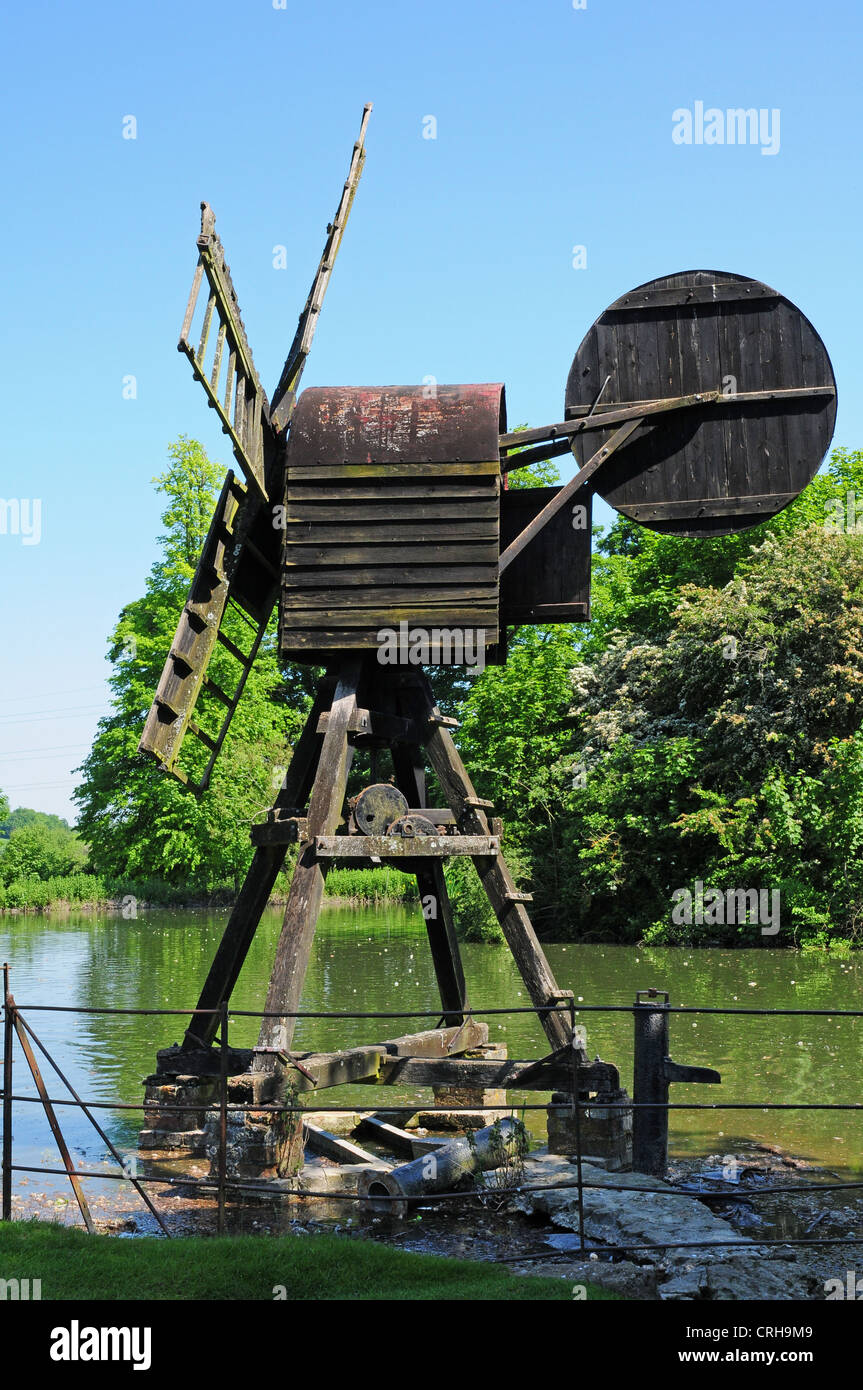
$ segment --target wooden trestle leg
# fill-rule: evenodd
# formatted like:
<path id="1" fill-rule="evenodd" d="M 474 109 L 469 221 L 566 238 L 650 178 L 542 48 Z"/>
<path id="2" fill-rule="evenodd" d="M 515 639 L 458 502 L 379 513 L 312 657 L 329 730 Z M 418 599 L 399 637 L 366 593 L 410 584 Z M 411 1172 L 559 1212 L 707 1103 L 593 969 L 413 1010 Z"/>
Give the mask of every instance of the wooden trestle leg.
<path id="1" fill-rule="evenodd" d="M 469 1005 L 462 962 L 442 866 L 438 859 L 416 860 L 415 870 L 419 894 L 440 995 L 444 1022 L 447 1026 L 461 1023 Z M 424 757 L 418 745 L 395 745 L 392 751 L 397 786 L 407 798 L 411 807 L 418 809 L 426 806 Z"/>
<path id="2" fill-rule="evenodd" d="M 532 1002 L 539 1009 L 546 1009 L 572 996 L 559 989 L 502 854 L 473 858 L 476 869 L 517 965 Z M 489 835 L 488 822 L 461 758 L 447 729 L 442 726 L 428 677 L 423 673 L 417 677 L 417 687 L 422 696 L 426 730 L 426 749 L 446 799 L 456 816 L 459 826 L 465 833 Z M 554 1049 L 568 1045 L 571 1039 L 570 1016 L 562 1009 L 539 1014 L 546 1036 Z"/>
<path id="3" fill-rule="evenodd" d="M 349 740 L 349 726 L 358 706 L 357 694 L 364 662 L 359 655 L 346 661 L 341 669 L 328 718 L 307 815 L 307 838 L 300 844 L 265 1004 L 265 1012 L 276 1016 L 262 1019 L 255 1070 L 272 1071 L 276 1054 L 289 1050 L 296 1022 L 293 1016 L 298 1009 L 320 907 L 328 865 L 320 863 L 313 844 L 318 835 L 333 835 L 340 820 L 347 789 L 347 780 L 354 749 Z"/>
<path id="4" fill-rule="evenodd" d="M 257 847 L 200 995 L 197 1006 L 198 1010 L 215 1010 L 230 997 L 286 856 L 288 845 L 284 844 Z M 322 737 L 316 732 L 320 716 L 328 706 L 335 681 L 330 672 L 319 685 L 312 707 L 294 750 L 284 783 L 274 803 L 275 807 L 296 808 L 304 805 L 315 777 L 320 756 Z M 218 1015 L 214 1013 L 195 1013 L 188 1025 L 182 1046 L 184 1050 L 210 1046 L 218 1030 Z"/>

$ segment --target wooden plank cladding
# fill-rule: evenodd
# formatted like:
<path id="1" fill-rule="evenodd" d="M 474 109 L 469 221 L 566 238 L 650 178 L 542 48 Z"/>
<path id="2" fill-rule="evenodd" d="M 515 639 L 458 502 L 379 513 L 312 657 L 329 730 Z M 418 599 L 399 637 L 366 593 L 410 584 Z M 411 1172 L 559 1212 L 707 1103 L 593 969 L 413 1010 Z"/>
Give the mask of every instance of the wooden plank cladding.
<path id="1" fill-rule="evenodd" d="M 452 662 L 475 659 L 477 634 L 488 648 L 498 641 L 500 522 L 500 473 L 498 440 L 505 423 L 503 386 L 495 385 L 311 389 L 297 403 L 288 445 L 283 521 L 284 530 L 280 643 L 282 655 L 307 662 L 316 651 L 380 648 L 379 633 L 406 624 L 409 630 L 460 629 L 475 640 L 453 648 Z"/>
<path id="2" fill-rule="evenodd" d="M 656 531 L 692 536 L 716 536 L 743 529 L 777 513 L 797 496 L 817 472 L 832 437 L 836 411 L 835 380 L 827 351 L 808 319 L 785 297 L 761 282 L 737 275 L 699 269 L 650 281 L 617 300 L 596 320 L 576 353 L 566 385 L 566 421 L 583 422 L 595 405 L 602 428 L 573 435 L 572 449 L 579 468 L 611 439 L 612 425 L 630 409 L 645 406 L 642 424 L 601 470 L 594 491 L 625 516 Z M 678 399 L 697 400 L 691 407 L 663 413 L 656 403 Z"/>

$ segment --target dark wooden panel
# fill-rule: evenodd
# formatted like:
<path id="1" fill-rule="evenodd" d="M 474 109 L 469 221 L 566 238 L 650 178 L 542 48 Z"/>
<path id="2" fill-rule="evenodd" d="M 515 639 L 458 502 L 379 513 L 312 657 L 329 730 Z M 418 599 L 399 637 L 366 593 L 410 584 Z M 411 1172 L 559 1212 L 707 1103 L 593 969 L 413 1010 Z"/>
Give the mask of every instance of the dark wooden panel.
<path id="1" fill-rule="evenodd" d="M 317 566 L 303 568 L 298 565 L 285 571 L 282 582 L 283 592 L 293 592 L 299 589 L 322 587 L 333 588 L 361 586 L 438 585 L 442 583 L 465 586 L 465 590 L 474 585 L 497 585 L 497 563 L 483 565 L 447 566 L 444 580 L 434 565 L 392 566 L 346 566 L 339 568 Z"/>
<path id="2" fill-rule="evenodd" d="M 537 622 L 585 622 L 589 617 L 591 522 L 590 496 L 579 498 L 579 504 L 587 507 L 586 530 L 575 530 L 572 525 L 572 509 L 566 505 L 512 563 L 501 578 L 501 625 Z M 501 495 L 501 551 L 507 546 L 558 492 L 558 487 L 505 490 Z"/>
<path id="3" fill-rule="evenodd" d="M 497 518 L 466 519 L 458 523 L 425 521 L 392 523 L 388 520 L 353 524 L 351 512 L 346 512 L 340 522 L 305 523 L 287 528 L 286 542 L 293 559 L 300 558 L 306 545 L 358 543 L 371 547 L 390 544 L 395 540 L 407 543 L 419 543 L 447 541 L 454 542 L 453 550 L 463 541 L 495 541 L 498 536 Z"/>
<path id="4" fill-rule="evenodd" d="M 288 629 L 283 634 L 280 646 L 282 654 L 302 653 L 302 659 L 313 664 L 320 664 L 314 654 L 321 652 L 360 650 L 377 650 L 381 646 L 375 631 L 345 628 L 340 630 L 302 629 Z M 486 647 L 494 645 L 498 639 L 498 629 L 489 625 L 484 628 Z M 432 625 L 442 628 L 448 625 L 438 620 Z M 391 623 L 384 623 L 379 626 L 395 626 Z"/>
<path id="5" fill-rule="evenodd" d="M 819 467 L 832 437 L 836 409 L 835 384 L 828 353 L 811 324 L 788 300 L 760 282 L 711 271 L 692 271 L 655 280 L 622 298 L 594 323 L 574 359 L 567 384 L 566 418 L 583 414 L 608 376 L 600 408 L 723 389 L 727 397 L 718 403 L 666 414 L 638 430 L 597 475 L 596 490 L 615 508 L 658 529 L 691 535 L 720 534 L 763 519 L 762 506 L 724 508 L 725 500 L 774 497 L 776 511 L 805 487 Z M 809 387 L 828 387 L 833 394 L 758 402 L 737 400 L 734 392 L 797 391 Z M 610 438 L 610 430 L 575 436 L 572 449 L 579 466 Z M 665 509 L 666 505 L 690 501 L 693 507 Z"/>
<path id="6" fill-rule="evenodd" d="M 381 627 L 397 627 L 402 620 L 421 626 L 483 628 L 497 624 L 497 605 L 478 602 L 468 605 L 453 600 L 441 605 L 421 601 L 419 596 L 415 603 L 396 604 L 390 602 L 387 594 L 375 606 L 363 607 L 346 604 L 340 607 L 285 610 L 285 629 L 337 626 L 348 629 L 361 628 L 373 629 L 375 635 Z"/>
<path id="7" fill-rule="evenodd" d="M 357 480 L 365 480 L 385 485 L 390 478 L 404 480 L 473 478 L 485 475 L 496 476 L 499 472 L 499 463 L 497 459 L 465 463 L 387 463 L 373 462 L 365 464 L 324 464 L 308 466 L 289 466 L 288 482 L 342 483 L 349 484 Z"/>
<path id="8" fill-rule="evenodd" d="M 466 498 L 458 494 L 448 499 L 427 499 L 421 496 L 407 501 L 394 501 L 388 497 L 370 502 L 357 499 L 331 501 L 329 491 L 324 495 L 319 492 L 314 499 L 298 502 L 289 495 L 288 510 L 285 519 L 287 526 L 302 525 L 318 526 L 324 523 L 343 523 L 350 520 L 351 525 L 378 525 L 395 522 L 443 521 L 474 522 L 485 520 L 492 521 L 496 529 L 500 506 L 496 497 Z"/>
<path id="9" fill-rule="evenodd" d="M 415 585 L 388 586 L 384 589 L 380 586 L 361 588 L 354 585 L 341 587 L 305 588 L 298 591 L 285 590 L 282 601 L 283 611 L 287 612 L 324 606 L 342 607 L 355 605 L 361 607 L 375 606 L 385 602 L 400 605 L 423 602 L 435 606 L 445 606 L 468 601 L 497 602 L 497 585 L 491 582 L 481 585 L 459 585 L 453 586 L 437 585 L 425 580 Z"/>
<path id="10" fill-rule="evenodd" d="M 421 565 L 436 564 L 458 566 L 469 564 L 496 562 L 499 554 L 498 543 L 484 542 L 471 542 L 461 545 L 457 541 L 449 546 L 438 544 L 395 544 L 386 546 L 344 545 L 322 545 L 317 547 L 307 544 L 296 550 L 292 547 L 286 555 L 285 563 L 289 570 L 295 563 L 331 565 L 370 565 L 374 564 Z"/>
<path id="11" fill-rule="evenodd" d="M 320 469 L 303 470 L 312 477 L 299 479 L 291 472 L 288 477 L 288 499 L 291 504 L 350 502 L 365 503 L 414 502 L 423 505 L 437 500 L 466 499 L 486 500 L 497 496 L 496 480 L 499 467 L 493 462 L 485 472 L 459 473 L 446 477 L 439 468 L 430 475 L 415 476 L 402 474 L 394 479 L 390 475 L 359 476 L 339 470 L 337 478 L 327 480 L 325 489 L 321 487 Z"/>

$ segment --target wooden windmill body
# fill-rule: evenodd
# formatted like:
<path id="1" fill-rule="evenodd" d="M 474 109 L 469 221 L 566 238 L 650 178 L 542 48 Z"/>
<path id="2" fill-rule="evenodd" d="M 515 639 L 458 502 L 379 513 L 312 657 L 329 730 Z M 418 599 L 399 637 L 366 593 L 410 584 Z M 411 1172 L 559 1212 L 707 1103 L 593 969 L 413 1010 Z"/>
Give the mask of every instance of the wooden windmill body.
<path id="1" fill-rule="evenodd" d="M 612 304 L 589 331 L 569 371 L 563 422 L 507 434 L 503 385 L 313 388 L 298 396 L 298 384 L 363 164 L 367 107 L 345 188 L 291 349 L 271 403 L 258 380 L 211 210 L 204 204 L 198 266 L 180 341 L 223 424 L 244 477 L 227 476 L 139 747 L 194 790 L 204 792 L 274 607 L 279 607 L 279 651 L 284 660 L 326 667 L 274 807 L 252 833 L 255 854 L 199 999 L 199 1010 L 216 1010 L 230 995 L 291 843 L 299 847 L 254 1064 L 262 1070 L 289 1050 L 328 868 L 335 860 L 392 864 L 417 875 L 445 1024 L 460 1025 L 470 1005 L 442 869 L 447 856 L 471 857 L 553 1049 L 573 1045 L 567 998 L 554 979 L 501 850 L 502 827 L 473 787 L 450 731 L 456 722 L 441 714 L 411 635 L 421 633 L 431 666 L 464 660 L 465 642 L 489 661 L 505 661 L 506 631 L 523 624 L 589 620 L 591 496 L 596 492 L 637 523 L 682 535 L 716 535 L 755 524 L 786 506 L 813 477 L 831 438 L 837 398 L 829 360 L 817 333 L 793 305 L 761 282 L 710 271 L 687 272 L 651 282 Z M 393 785 L 372 785 L 345 816 L 347 780 L 354 751 L 363 747 L 391 750 Z M 571 451 L 578 472 L 562 487 L 506 489 L 508 470 Z M 188 1055 L 211 1047 L 217 1014 L 197 1013 L 181 1045 Z M 215 651 L 234 662 L 236 682 L 228 689 L 208 669 Z M 180 755 L 187 733 L 202 755 L 195 773 L 184 770 Z M 446 804 L 428 806 L 425 777 L 432 767 Z M 244 646 L 226 621 L 238 613 L 249 632 Z M 203 316 L 196 344 L 190 336 L 196 314 Z"/>

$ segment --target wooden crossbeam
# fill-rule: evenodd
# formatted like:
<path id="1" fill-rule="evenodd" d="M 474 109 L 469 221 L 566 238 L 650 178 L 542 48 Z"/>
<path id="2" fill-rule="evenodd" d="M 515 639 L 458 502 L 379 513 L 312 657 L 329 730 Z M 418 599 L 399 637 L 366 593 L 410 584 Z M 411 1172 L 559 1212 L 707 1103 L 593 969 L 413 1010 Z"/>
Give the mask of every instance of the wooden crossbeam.
<path id="1" fill-rule="evenodd" d="M 422 857 L 440 858 L 461 855 L 497 855 L 500 851 L 500 838 L 490 835 L 389 836 L 333 835 L 316 837 L 314 841 L 314 853 L 322 859 L 413 859 Z"/>
<path id="2" fill-rule="evenodd" d="M 503 574 L 508 567 L 543 528 L 586 482 L 593 474 L 629 437 L 645 420 L 641 413 L 620 426 L 605 445 L 595 452 L 569 483 L 561 487 L 555 495 L 519 535 L 515 538 L 501 555 L 499 563 L 499 575 Z"/>
<path id="3" fill-rule="evenodd" d="M 604 1092 L 619 1089 L 619 1073 L 617 1067 L 605 1062 L 595 1062 L 574 1068 L 571 1060 L 560 1060 L 543 1063 L 528 1061 L 490 1061 L 461 1058 L 446 1060 L 415 1058 L 384 1058 L 379 1073 L 373 1078 L 365 1079 L 375 1084 L 482 1089 L 500 1088 L 547 1092 L 552 1091 L 572 1092 L 574 1084 L 578 1091 Z"/>

